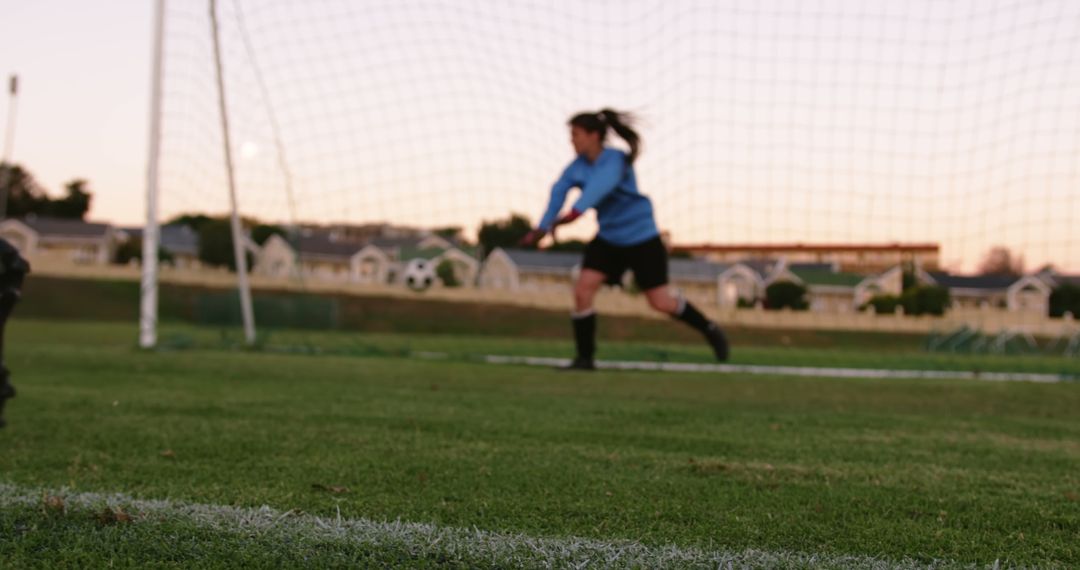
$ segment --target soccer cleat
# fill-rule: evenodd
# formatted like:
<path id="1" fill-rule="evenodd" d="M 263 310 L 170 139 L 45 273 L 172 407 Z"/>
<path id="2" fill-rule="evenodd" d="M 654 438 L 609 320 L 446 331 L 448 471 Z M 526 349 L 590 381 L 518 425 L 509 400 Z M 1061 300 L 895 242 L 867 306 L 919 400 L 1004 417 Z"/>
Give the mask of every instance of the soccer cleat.
<path id="1" fill-rule="evenodd" d="M 721 328 L 714 322 L 710 322 L 707 330 L 705 336 L 711 346 L 718 361 L 722 362 L 727 360 L 729 355 L 729 349 L 727 340 Z"/>
<path id="2" fill-rule="evenodd" d="M 594 371 L 596 368 L 594 361 L 590 359 L 576 358 L 569 364 L 564 366 L 561 366 L 557 369 L 564 371 Z"/>

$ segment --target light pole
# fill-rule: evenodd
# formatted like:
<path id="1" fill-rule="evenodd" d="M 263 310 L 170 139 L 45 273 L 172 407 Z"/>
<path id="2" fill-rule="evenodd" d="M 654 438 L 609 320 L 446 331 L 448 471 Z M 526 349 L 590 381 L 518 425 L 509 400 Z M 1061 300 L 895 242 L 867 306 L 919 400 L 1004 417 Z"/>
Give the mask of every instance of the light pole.
<path id="1" fill-rule="evenodd" d="M 8 116 L 3 158 L 0 164 L 4 167 L 0 172 L 0 220 L 6 219 L 8 196 L 8 180 L 13 166 L 11 159 L 14 143 L 16 109 L 18 88 L 18 76 L 13 74 L 9 80 L 9 97 Z"/>

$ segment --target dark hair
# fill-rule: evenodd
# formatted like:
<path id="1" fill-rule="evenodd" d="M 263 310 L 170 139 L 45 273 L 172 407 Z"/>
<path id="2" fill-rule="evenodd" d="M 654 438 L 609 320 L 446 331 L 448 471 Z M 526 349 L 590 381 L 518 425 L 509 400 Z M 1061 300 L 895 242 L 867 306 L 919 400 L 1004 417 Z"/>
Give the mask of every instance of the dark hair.
<path id="1" fill-rule="evenodd" d="M 630 149 L 627 162 L 632 164 L 640 153 L 641 141 L 639 134 L 630 126 L 635 122 L 635 118 L 629 113 L 616 111 L 606 107 L 597 113 L 579 113 L 570 119 L 569 124 L 583 129 L 589 132 L 599 132 L 601 143 L 605 140 L 608 127 L 612 128 L 628 145 Z"/>

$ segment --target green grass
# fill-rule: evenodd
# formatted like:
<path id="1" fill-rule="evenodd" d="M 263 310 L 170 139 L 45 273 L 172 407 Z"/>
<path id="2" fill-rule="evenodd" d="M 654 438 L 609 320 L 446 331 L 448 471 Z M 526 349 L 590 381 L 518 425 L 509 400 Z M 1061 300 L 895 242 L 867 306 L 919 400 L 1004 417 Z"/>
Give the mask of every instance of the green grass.
<path id="1" fill-rule="evenodd" d="M 346 331 L 277 330 L 260 328 L 260 343 L 264 351 L 310 353 L 319 355 L 407 357 L 416 353 L 441 353 L 453 360 L 474 361 L 485 355 L 568 357 L 574 353 L 570 339 L 531 338 L 454 334 L 361 333 Z M 983 355 L 928 353 L 917 347 L 879 349 L 855 345 L 814 348 L 777 345 L 740 343 L 739 330 L 732 333 L 734 346 L 731 362 L 735 364 L 921 370 L 946 370 L 1059 374 L 1080 377 L 1080 358 L 1028 355 Z M 606 340 L 600 332 L 598 359 L 706 363 L 715 362 L 711 352 L 699 338 L 694 342 Z M 173 322 L 162 326 L 159 337 L 164 350 L 240 348 L 243 344 L 242 332 L 236 328 L 202 327 Z M 69 343 L 106 341 L 117 344 L 134 344 L 136 329 L 131 325 L 102 326 L 72 323 L 70 332 L 54 331 L 49 338 Z M 652 321 L 652 328 L 681 330 L 681 324 Z M 85 335 L 86 326 L 96 327 L 94 335 Z"/>
<path id="2" fill-rule="evenodd" d="M 986 355 L 930 353 L 918 348 L 879 350 L 858 346 L 819 348 L 738 344 L 740 330 L 730 333 L 735 343 L 730 363 L 736 364 L 916 370 L 941 370 L 1059 374 L 1080 377 L 1080 358 L 1040 355 Z M 464 334 L 428 335 L 393 333 L 360 333 L 337 331 L 268 330 L 261 333 L 260 344 L 264 350 L 280 352 L 286 351 L 365 356 L 408 356 L 415 353 L 441 353 L 455 360 L 476 360 L 485 355 L 568 357 L 573 355 L 574 349 L 570 339 L 536 339 L 504 336 L 496 337 Z M 615 341 L 604 338 L 601 331 L 597 358 L 608 360 L 708 363 L 716 361 L 711 351 L 699 337 L 695 343 L 652 341 Z M 162 329 L 162 345 L 186 348 L 240 347 L 244 341 L 239 330 L 205 328 L 171 323 Z M 679 329 L 682 325 L 662 321 L 652 323 L 656 329 Z M 128 329 L 124 331 L 127 339 L 133 331 Z"/>
<path id="3" fill-rule="evenodd" d="M 398 550 L 379 550 L 347 547 L 332 541 L 300 541 L 283 549 L 280 537 L 208 529 L 199 525 L 175 521 L 150 521 L 134 525 L 102 525 L 90 514 L 45 515 L 34 509 L 14 509 L 0 513 L 0 550 L 5 556 L 6 568 L 97 568 L 104 567 L 241 568 L 264 567 L 353 568 L 393 567 L 405 564 L 421 567 L 435 566 L 437 561 Z"/>
<path id="4" fill-rule="evenodd" d="M 993 383 L 970 381 L 885 381 L 647 373 L 564 374 L 542 369 L 398 358 L 401 348 L 469 352 L 523 351 L 561 353 L 566 344 L 436 337 L 317 335 L 322 343 L 366 348 L 366 356 L 293 354 L 197 349 L 151 353 L 134 350 L 132 325 L 15 321 L 9 334 L 7 357 L 20 396 L 8 404 L 9 427 L 0 432 L 0 481 L 21 487 L 126 493 L 139 498 L 170 498 L 195 503 L 299 509 L 318 515 L 424 522 L 550 537 L 576 536 L 730 550 L 747 549 L 985 563 L 1000 559 L 1048 568 L 1080 566 L 1080 384 Z M 209 567 L 402 563 L 393 553 L 363 552 L 340 545 L 261 544 L 260 539 L 155 522 L 103 527 L 88 516 L 47 514 L 40 509 L 0 510 L 0 558 L 15 567 L 178 565 Z M 179 332 L 209 346 L 216 332 L 182 327 Z M 640 354 L 646 347 L 608 343 L 610 354 Z M 313 489 L 312 484 L 347 486 L 350 492 L 338 496 Z M 689 358 L 703 355 L 697 346 L 649 348 L 684 351 Z M 417 566 L 439 565 L 439 559 L 407 559 Z"/>
<path id="5" fill-rule="evenodd" d="M 386 352 L 397 354 L 407 350 L 440 351 L 465 357 L 494 352 L 508 355 L 565 356 L 571 353 L 567 313 L 519 307 L 433 301 L 419 295 L 414 299 L 329 295 L 321 296 L 265 291 L 255 293 L 260 331 L 269 331 L 267 341 L 278 348 L 292 348 L 307 344 L 326 351 L 349 354 Z M 748 364 L 1017 372 L 1080 375 L 1080 359 L 1042 354 L 981 355 L 925 352 L 923 335 L 870 332 L 729 328 L 735 363 Z M 16 313 L 17 318 L 134 322 L 137 318 L 139 283 L 35 277 L 27 283 L 25 296 Z M 705 362 L 712 360 L 695 331 L 679 323 L 662 320 L 604 315 L 599 320 L 600 357 L 609 359 Z M 197 329 L 183 324 L 226 318 L 237 310 L 235 292 L 163 284 L 161 318 L 169 325 L 163 337 L 205 347 L 221 346 L 220 335 L 215 329 Z M 307 325 L 309 330 L 281 329 L 284 324 Z M 130 329 L 117 329 L 126 341 L 135 333 Z M 239 326 L 229 327 L 234 341 Z M 1048 340 L 1043 339 L 1043 351 L 1049 351 Z"/>

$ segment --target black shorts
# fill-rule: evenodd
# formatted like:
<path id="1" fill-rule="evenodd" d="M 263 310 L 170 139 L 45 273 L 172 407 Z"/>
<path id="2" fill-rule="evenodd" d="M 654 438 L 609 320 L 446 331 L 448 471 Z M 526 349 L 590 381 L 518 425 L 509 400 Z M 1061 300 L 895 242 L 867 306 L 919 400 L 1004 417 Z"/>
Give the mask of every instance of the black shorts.
<path id="1" fill-rule="evenodd" d="M 618 285 L 622 283 L 622 277 L 628 269 L 633 271 L 636 284 L 640 290 L 645 291 L 668 284 L 668 260 L 667 251 L 662 239 L 658 236 L 650 240 L 631 246 L 618 246 L 597 237 L 588 244 L 584 254 L 583 267 L 605 273 L 607 284 Z"/>

